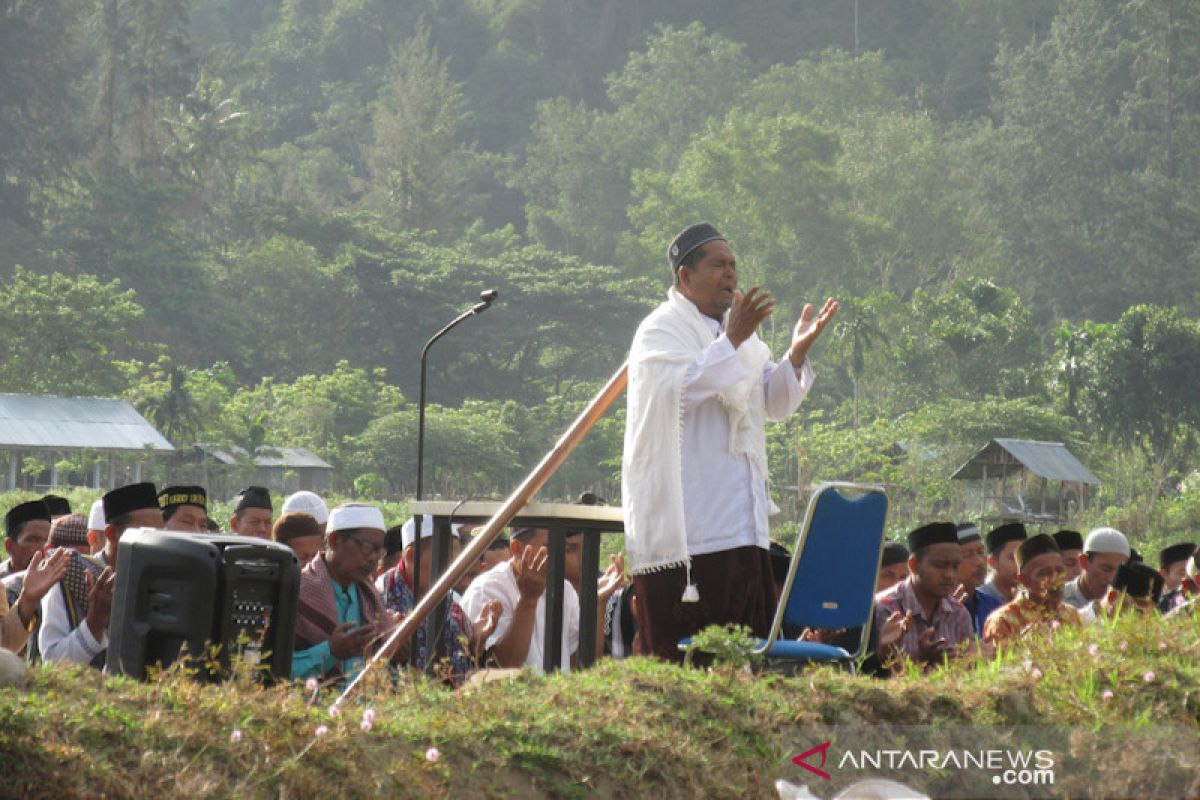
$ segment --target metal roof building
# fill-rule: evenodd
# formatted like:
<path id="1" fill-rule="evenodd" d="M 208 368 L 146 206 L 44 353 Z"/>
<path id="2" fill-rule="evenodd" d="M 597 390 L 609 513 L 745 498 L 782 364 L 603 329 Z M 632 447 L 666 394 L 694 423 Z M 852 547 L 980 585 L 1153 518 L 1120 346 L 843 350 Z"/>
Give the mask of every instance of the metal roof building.
<path id="1" fill-rule="evenodd" d="M 328 488 L 333 466 L 305 448 L 264 446 L 252 461 L 254 468 L 254 481 L 277 492 L 292 492 L 300 490 L 323 491 Z M 234 446 L 220 446 L 209 444 L 196 444 L 195 449 L 208 458 L 215 460 L 220 465 L 232 468 L 249 460 L 245 449 Z M 208 477 L 211 486 L 220 491 L 224 488 L 223 482 L 218 475 Z"/>
<path id="2" fill-rule="evenodd" d="M 142 463 L 137 454 L 174 451 L 174 447 L 125 400 L 109 398 L 69 397 L 10 394 L 0 394 L 0 449 L 8 463 L 7 489 L 16 489 L 19 466 L 25 457 L 33 456 L 46 461 L 48 475 L 33 476 L 35 486 L 59 486 L 58 461 L 74 453 L 108 454 L 108 486 L 114 486 L 116 481 L 115 462 L 118 457 L 134 456 L 133 478 L 140 481 Z M 91 486 L 101 487 L 103 459 L 90 459 L 92 464 Z"/>
<path id="3" fill-rule="evenodd" d="M 1088 486 L 1100 485 L 1100 480 L 1061 443 L 1002 438 L 997 438 L 988 443 L 951 476 L 954 480 L 979 481 L 980 515 L 985 520 L 1010 520 L 1031 523 L 1062 523 L 1071 517 L 1082 505 L 1086 498 Z M 1058 484 L 1057 491 L 1051 491 L 1050 483 Z"/>

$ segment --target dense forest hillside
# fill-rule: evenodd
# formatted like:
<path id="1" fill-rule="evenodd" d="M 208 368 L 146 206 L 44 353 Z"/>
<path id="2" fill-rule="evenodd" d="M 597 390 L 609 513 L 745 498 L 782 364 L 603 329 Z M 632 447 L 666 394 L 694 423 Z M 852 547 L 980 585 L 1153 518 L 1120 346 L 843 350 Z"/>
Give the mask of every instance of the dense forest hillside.
<path id="1" fill-rule="evenodd" d="M 536 460 L 586 398 L 622 361 L 634 324 L 666 291 L 665 243 L 684 223 L 707 218 L 729 235 L 746 283 L 763 281 L 782 301 L 766 334 L 779 348 L 804 302 L 835 294 L 844 304 L 835 329 L 813 356 L 819 379 L 805 412 L 771 434 L 774 490 L 782 502 L 816 479 L 882 480 L 895 488 L 896 522 L 963 510 L 964 491 L 947 477 L 967 456 L 997 434 L 1065 441 L 1105 482 L 1079 520 L 1100 518 L 1155 537 L 1200 524 L 1200 492 L 1190 493 L 1200 402 L 1193 385 L 1200 363 L 1200 0 L 749 0 L 1 0 L 0 35 L 0 391 L 126 395 L 175 442 L 308 446 L 336 465 L 338 485 L 398 496 L 413 489 L 418 351 L 426 338 L 489 287 L 501 292 L 496 307 L 438 345 L 430 366 L 430 462 L 437 492 L 498 494 Z M 551 486 L 551 493 L 614 489 L 622 425 L 619 413 L 609 417 Z"/>

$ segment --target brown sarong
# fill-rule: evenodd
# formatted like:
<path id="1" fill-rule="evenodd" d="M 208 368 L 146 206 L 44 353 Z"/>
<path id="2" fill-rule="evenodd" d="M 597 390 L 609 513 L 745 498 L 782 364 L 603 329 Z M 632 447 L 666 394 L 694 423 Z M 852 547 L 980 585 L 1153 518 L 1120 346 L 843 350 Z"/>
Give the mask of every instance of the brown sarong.
<path id="1" fill-rule="evenodd" d="M 676 648 L 679 640 L 697 633 L 709 625 L 746 625 L 759 637 L 767 637 L 776 606 L 773 575 L 768 551 L 756 546 L 746 546 L 692 557 L 691 576 L 699 591 L 700 599 L 698 603 L 685 603 L 681 600 L 686 584 L 685 568 L 680 567 L 633 577 L 637 598 L 637 619 L 641 645 L 640 653 L 681 663 L 684 655 Z"/>

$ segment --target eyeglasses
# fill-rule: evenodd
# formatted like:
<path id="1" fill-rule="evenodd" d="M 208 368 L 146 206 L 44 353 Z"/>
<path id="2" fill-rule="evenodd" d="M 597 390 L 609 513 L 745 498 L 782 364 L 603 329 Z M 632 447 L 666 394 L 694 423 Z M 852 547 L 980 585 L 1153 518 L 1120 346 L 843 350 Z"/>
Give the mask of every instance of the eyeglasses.
<path id="1" fill-rule="evenodd" d="M 382 543 L 376 544 L 364 541 L 353 535 L 349 535 L 342 537 L 355 543 L 363 556 L 368 559 L 380 557 L 386 550 L 386 544 Z"/>

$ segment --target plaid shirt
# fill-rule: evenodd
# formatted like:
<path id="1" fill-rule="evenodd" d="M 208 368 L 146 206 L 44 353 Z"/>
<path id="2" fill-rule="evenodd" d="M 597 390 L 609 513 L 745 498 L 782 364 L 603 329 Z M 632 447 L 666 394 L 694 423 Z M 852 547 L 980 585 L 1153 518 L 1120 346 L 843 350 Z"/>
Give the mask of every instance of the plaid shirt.
<path id="1" fill-rule="evenodd" d="M 908 630 L 895 646 L 913 659 L 918 657 L 920 637 L 926 630 L 933 629 L 937 638 L 945 639 L 949 649 L 957 648 L 973 638 L 975 631 L 971 615 L 963 605 L 951 597 L 942 597 L 934 607 L 931 619 L 927 618 L 912 586 L 913 579 L 911 575 L 903 581 L 877 596 L 874 622 L 877 634 L 881 634 L 884 623 L 893 612 L 912 613 L 912 622 Z"/>

